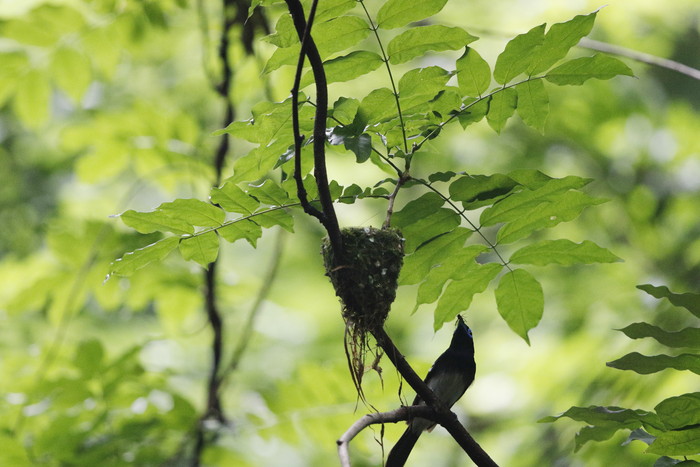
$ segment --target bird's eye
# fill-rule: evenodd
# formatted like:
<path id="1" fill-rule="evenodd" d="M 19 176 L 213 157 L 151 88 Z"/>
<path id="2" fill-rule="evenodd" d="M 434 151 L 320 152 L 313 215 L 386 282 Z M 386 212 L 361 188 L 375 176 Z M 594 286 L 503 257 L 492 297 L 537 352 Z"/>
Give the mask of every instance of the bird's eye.
<path id="1" fill-rule="evenodd" d="M 473 338 L 472 330 L 470 329 L 468 329 L 468 334 L 470 338 Z"/>

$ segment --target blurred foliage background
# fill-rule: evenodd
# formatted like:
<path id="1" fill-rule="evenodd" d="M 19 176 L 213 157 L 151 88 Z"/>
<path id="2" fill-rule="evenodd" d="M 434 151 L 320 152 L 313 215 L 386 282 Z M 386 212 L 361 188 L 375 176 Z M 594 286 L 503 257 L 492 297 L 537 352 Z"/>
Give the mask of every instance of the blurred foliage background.
<path id="1" fill-rule="evenodd" d="M 211 132 L 223 126 L 224 103 L 214 88 L 221 71 L 217 56 L 223 3 L 210 0 L 133 0 L 15 1 L 0 1 L 0 430 L 0 465 L 188 465 L 193 435 L 203 409 L 210 359 L 211 334 L 203 309 L 201 267 L 174 257 L 141 270 L 128 279 L 105 278 L 110 261 L 151 242 L 122 225 L 115 216 L 127 209 L 147 210 L 176 197 L 206 198 L 213 177 L 212 160 L 218 140 Z M 538 276 L 545 288 L 545 314 L 527 346 L 498 316 L 491 293 L 476 297 L 466 317 L 476 336 L 477 379 L 456 409 L 474 436 L 498 463 L 510 466 L 555 465 L 559 466 L 652 465 L 641 442 L 623 446 L 624 433 L 605 443 L 589 443 L 574 454 L 574 434 L 581 426 L 570 421 L 539 425 L 536 420 L 575 405 L 616 405 L 649 409 L 664 397 L 697 389 L 697 377 L 669 370 L 646 377 L 605 367 L 605 363 L 631 350 L 658 354 L 653 342 L 630 341 L 616 330 L 641 319 L 673 330 L 688 324 L 664 302 L 649 301 L 634 286 L 640 283 L 668 284 L 674 291 L 697 291 L 700 280 L 700 84 L 689 77 L 626 59 L 638 77 L 551 89 L 550 113 L 544 137 L 515 119 L 497 136 L 482 121 L 465 132 L 450 126 L 425 149 L 431 156 L 415 160 L 415 174 L 447 170 L 489 173 L 532 167 L 553 176 L 578 175 L 596 179 L 589 192 L 611 201 L 556 229 L 574 241 L 592 239 L 624 259 L 624 263 L 565 268 L 546 266 Z M 225 315 L 225 363 L 231 366 L 222 404 L 229 423 L 208 440 L 202 464 L 226 466 L 323 466 L 336 464 L 335 439 L 362 415 L 346 366 L 338 302 L 323 272 L 319 248 L 322 228 L 312 219 L 297 215 L 294 234 L 266 232 L 256 248 L 240 243 L 221 247 L 219 300 Z M 600 12 L 591 38 L 700 67 L 700 5 L 694 0 L 676 0 L 670 3 L 613 0 Z M 481 38 L 474 46 L 492 65 L 507 39 L 540 23 L 562 21 L 601 7 L 596 2 L 513 1 L 450 2 L 434 20 L 462 27 Z M 246 52 L 238 25 L 231 30 L 232 92 L 237 119 L 247 118 L 257 101 L 285 99 L 291 86 L 292 68 L 260 74 L 273 45 L 255 39 L 253 56 Z M 424 373 L 450 340 L 449 326 L 433 335 L 431 310 L 424 306 L 411 316 L 416 289 L 401 287 L 387 329 L 418 371 Z M 464 455 L 440 428 L 420 442 L 411 458 L 415 465 L 464 465 Z M 330 153 L 329 173 L 343 185 L 374 183 L 377 167 L 357 164 L 351 154 Z M 383 383 L 371 372 L 364 383 L 368 398 L 381 411 L 399 404 L 397 373 L 384 361 Z M 367 200 L 338 209 L 341 225 L 381 225 L 385 204 L 383 200 Z M 364 432 L 352 445 L 356 465 L 381 465 L 380 430 Z M 362 97 L 388 79 L 381 69 L 356 82 L 331 84 L 331 102 L 340 95 Z M 250 147 L 235 139 L 223 176 Z M 260 306 L 255 302 L 276 261 L 279 270 Z M 404 428 L 387 425 L 384 438 L 392 443 Z M 270 28 L 283 8 L 265 9 Z M 243 339 L 248 344 L 240 360 L 233 354 Z M 255 311 L 253 331 L 244 325 Z M 425 64 L 445 59 L 428 56 Z M 373 12 L 380 2 L 367 1 Z M 410 189 L 398 202 L 410 200 Z"/>

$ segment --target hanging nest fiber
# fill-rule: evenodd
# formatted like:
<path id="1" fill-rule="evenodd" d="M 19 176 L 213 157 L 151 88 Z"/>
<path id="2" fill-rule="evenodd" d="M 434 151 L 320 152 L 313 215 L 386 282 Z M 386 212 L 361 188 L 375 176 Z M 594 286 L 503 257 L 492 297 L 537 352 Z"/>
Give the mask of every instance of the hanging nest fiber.
<path id="1" fill-rule="evenodd" d="M 337 257 L 327 237 L 322 244 L 322 253 L 327 274 L 331 281 L 342 304 L 342 315 L 346 324 L 345 343 L 346 355 L 353 382 L 361 399 L 365 401 L 362 386 L 362 379 L 365 372 L 365 357 L 368 352 L 373 352 L 375 356 L 371 367 L 381 375 L 381 370 L 379 366 L 380 353 L 370 348 L 368 335 L 373 330 L 383 326 L 396 295 L 399 274 L 403 263 L 404 249 L 404 239 L 397 229 L 378 229 L 367 227 L 341 229 L 343 249 L 342 257 Z"/>
<path id="2" fill-rule="evenodd" d="M 399 274 L 403 263 L 404 249 L 404 240 L 397 229 L 380 229 L 366 227 L 341 229 L 341 236 L 344 250 L 342 258 L 336 258 L 327 237 L 323 242 L 322 251 L 326 272 L 342 302 L 344 320 L 359 331 L 368 332 L 383 325 L 396 295 Z"/>

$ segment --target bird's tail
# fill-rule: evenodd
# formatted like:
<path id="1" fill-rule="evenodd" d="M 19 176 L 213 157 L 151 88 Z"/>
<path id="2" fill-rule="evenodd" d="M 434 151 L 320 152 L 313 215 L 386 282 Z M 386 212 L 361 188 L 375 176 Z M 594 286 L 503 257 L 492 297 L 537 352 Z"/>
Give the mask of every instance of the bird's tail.
<path id="1" fill-rule="evenodd" d="M 389 453 L 385 467 L 403 467 L 413 448 L 422 432 L 422 430 L 415 432 L 413 431 L 411 426 L 409 426 Z"/>

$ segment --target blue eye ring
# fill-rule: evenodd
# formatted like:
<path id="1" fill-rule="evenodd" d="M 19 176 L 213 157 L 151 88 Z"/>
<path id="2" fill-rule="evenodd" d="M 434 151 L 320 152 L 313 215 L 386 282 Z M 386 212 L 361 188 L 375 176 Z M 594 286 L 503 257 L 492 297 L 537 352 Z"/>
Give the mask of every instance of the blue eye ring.
<path id="1" fill-rule="evenodd" d="M 468 329 L 468 334 L 470 338 L 473 338 L 472 330 L 470 329 Z"/>

